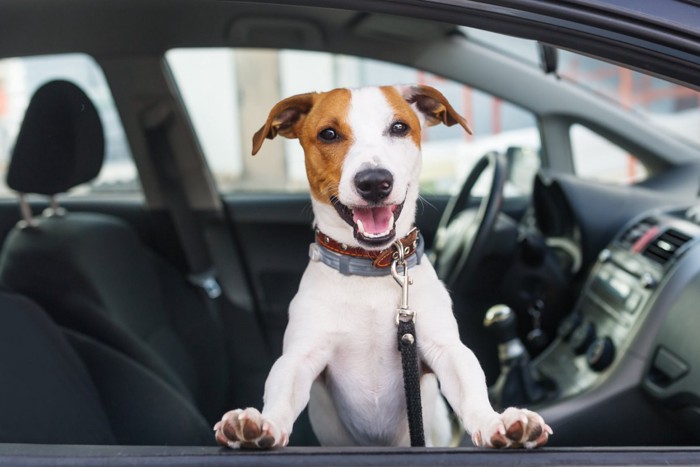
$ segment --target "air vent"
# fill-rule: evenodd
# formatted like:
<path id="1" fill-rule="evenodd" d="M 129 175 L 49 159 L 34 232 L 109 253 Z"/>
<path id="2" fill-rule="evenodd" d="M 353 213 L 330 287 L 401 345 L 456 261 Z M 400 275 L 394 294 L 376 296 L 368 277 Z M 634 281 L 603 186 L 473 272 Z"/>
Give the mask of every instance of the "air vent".
<path id="1" fill-rule="evenodd" d="M 644 256 L 664 265 L 672 258 L 676 255 L 677 251 L 686 243 L 691 239 L 691 237 L 675 229 L 668 229 L 648 244 L 643 253 Z"/>
<path id="2" fill-rule="evenodd" d="M 645 218 L 628 229 L 621 237 L 620 241 L 626 248 L 632 248 L 644 237 L 645 237 L 653 231 L 658 229 L 658 220 L 653 218 Z"/>

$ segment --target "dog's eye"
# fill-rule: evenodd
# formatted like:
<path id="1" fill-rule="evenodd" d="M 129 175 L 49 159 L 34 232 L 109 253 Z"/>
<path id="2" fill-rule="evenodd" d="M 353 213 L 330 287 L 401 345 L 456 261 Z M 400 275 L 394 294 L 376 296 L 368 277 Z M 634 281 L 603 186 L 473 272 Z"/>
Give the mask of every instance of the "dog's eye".
<path id="1" fill-rule="evenodd" d="M 404 135 L 408 132 L 409 128 L 407 124 L 403 122 L 399 121 L 393 123 L 392 124 L 390 128 L 390 132 L 392 136 L 402 136 Z"/>
<path id="2" fill-rule="evenodd" d="M 331 128 L 326 128 L 322 130 L 318 133 L 318 138 L 324 142 L 331 142 L 336 141 L 339 137 L 338 133 L 333 129 Z"/>

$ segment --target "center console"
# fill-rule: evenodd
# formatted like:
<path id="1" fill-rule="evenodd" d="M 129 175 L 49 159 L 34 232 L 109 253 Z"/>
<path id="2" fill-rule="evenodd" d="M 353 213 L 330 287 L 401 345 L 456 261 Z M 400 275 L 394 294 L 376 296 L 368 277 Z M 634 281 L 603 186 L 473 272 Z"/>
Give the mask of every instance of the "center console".
<path id="1" fill-rule="evenodd" d="M 693 371 L 693 357 L 700 363 L 700 235 L 700 227 L 692 210 L 653 211 L 625 226 L 610 245 L 601 252 L 576 308 L 561 323 L 556 340 L 532 364 L 533 373 L 544 380 L 552 381 L 556 389 L 554 397 L 542 408 L 553 418 L 563 420 L 589 406 L 591 410 L 621 394 L 635 392 L 671 408 L 669 401 L 675 401 L 675 409 L 685 411 L 683 417 L 696 431 L 700 426 L 700 370 Z M 601 410 L 598 416 L 605 417 Z"/>

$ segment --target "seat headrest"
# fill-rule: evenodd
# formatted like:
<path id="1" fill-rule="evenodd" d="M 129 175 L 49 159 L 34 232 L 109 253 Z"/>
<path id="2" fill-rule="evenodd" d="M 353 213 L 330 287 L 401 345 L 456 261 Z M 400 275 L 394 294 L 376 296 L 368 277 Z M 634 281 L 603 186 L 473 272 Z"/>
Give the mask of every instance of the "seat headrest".
<path id="1" fill-rule="evenodd" d="M 9 188 L 22 193 L 34 193 L 48 195 L 63 193 L 76 186 L 94 179 L 98 175 L 104 159 L 105 145 L 103 129 L 97 110 L 86 94 L 74 84 L 66 81 L 57 80 L 46 83 L 35 92 L 26 111 L 11 157 L 6 180 Z"/>

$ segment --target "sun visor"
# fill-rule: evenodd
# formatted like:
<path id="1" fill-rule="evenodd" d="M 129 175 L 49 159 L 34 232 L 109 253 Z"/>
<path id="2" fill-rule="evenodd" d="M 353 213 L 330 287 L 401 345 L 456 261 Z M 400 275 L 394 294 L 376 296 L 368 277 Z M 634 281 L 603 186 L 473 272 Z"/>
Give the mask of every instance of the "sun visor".
<path id="1" fill-rule="evenodd" d="M 356 35 L 372 39 L 397 41 L 415 43 L 424 43 L 442 39 L 447 36 L 457 31 L 455 25 L 429 21 L 413 18 L 381 14 L 367 14 L 360 17 L 353 25 L 353 31 Z"/>
<path id="2" fill-rule="evenodd" d="M 235 20 L 230 24 L 226 36 L 230 45 L 240 47 L 286 48 L 315 49 L 321 49 L 325 42 L 322 29 L 310 21 L 302 19 L 284 18 L 243 17 Z"/>

